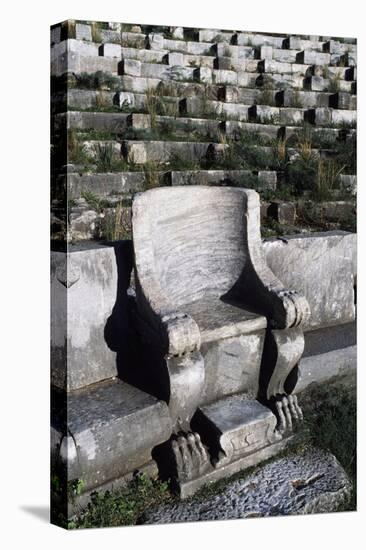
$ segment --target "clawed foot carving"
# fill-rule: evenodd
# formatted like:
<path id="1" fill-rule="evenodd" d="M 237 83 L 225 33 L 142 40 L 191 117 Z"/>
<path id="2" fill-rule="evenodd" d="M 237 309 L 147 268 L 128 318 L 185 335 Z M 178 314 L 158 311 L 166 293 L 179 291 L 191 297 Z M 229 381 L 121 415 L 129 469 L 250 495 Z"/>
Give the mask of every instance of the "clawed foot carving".
<path id="1" fill-rule="evenodd" d="M 303 420 L 303 414 L 298 402 L 296 395 L 291 395 L 287 396 L 281 396 L 275 400 L 275 410 L 279 422 L 278 427 L 278 431 L 282 434 L 288 430 L 292 430 L 293 425 L 293 421 L 299 421 Z"/>
<path id="2" fill-rule="evenodd" d="M 210 462 L 208 454 L 204 446 L 201 441 L 199 434 L 194 432 L 190 432 L 188 433 L 181 433 L 172 440 L 172 448 L 176 464 L 177 476 L 179 480 L 183 481 L 195 478 L 203 473 L 209 466 Z"/>

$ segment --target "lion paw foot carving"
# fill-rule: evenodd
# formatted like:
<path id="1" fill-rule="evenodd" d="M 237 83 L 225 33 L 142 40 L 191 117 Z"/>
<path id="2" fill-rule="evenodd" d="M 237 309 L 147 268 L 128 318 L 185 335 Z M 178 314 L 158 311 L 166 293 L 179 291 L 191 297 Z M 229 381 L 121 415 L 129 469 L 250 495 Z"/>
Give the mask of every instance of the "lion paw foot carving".
<path id="1" fill-rule="evenodd" d="M 199 434 L 194 432 L 190 432 L 186 433 L 181 433 L 172 440 L 172 447 L 178 479 L 182 481 L 193 479 L 205 472 L 210 465 L 210 460 L 207 451 L 201 441 Z"/>
<path id="2" fill-rule="evenodd" d="M 275 405 L 275 410 L 279 422 L 278 427 L 278 431 L 282 434 L 288 430 L 291 430 L 293 426 L 293 421 L 299 421 L 303 420 L 303 414 L 301 409 L 298 403 L 297 396 L 288 395 L 290 396 L 281 396 L 276 400 Z"/>

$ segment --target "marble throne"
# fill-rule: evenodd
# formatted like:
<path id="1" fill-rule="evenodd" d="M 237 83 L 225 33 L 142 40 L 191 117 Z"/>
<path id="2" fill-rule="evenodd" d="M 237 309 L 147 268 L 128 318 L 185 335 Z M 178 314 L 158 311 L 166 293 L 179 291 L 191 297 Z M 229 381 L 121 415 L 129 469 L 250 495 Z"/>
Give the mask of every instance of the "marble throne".
<path id="1" fill-rule="evenodd" d="M 201 485 L 257 463 L 282 450 L 291 437 L 294 422 L 302 418 L 301 409 L 293 392 L 296 385 L 298 364 L 304 349 L 303 326 L 310 314 L 308 301 L 294 289 L 286 289 L 266 264 L 260 234 L 260 210 L 259 195 L 253 190 L 225 187 L 190 186 L 188 194 L 186 187 L 158 188 L 136 195 L 133 204 L 133 238 L 136 297 L 134 308 L 134 323 L 142 352 L 141 371 L 136 373 L 135 382 L 167 402 L 174 429 L 171 438 L 161 446 L 159 456 L 167 475 L 175 481 L 182 497 L 192 494 Z"/>

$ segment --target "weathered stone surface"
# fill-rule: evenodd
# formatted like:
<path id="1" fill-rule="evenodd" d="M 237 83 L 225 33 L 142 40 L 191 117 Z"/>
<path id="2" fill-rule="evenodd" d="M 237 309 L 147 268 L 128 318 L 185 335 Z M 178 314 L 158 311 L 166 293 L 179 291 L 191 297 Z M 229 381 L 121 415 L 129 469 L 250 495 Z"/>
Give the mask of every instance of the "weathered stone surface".
<path id="1" fill-rule="evenodd" d="M 274 461 L 248 477 L 229 483 L 220 493 L 202 501 L 194 501 L 162 506 L 145 513 L 139 522 L 151 524 L 189 521 L 212 520 L 304 514 L 336 511 L 339 506 L 349 497 L 351 490 L 351 484 L 345 472 L 334 456 L 327 452 L 315 448 L 311 448 L 302 454 L 292 455 Z"/>
<path id="2" fill-rule="evenodd" d="M 113 44 L 105 43 L 100 46 L 100 51 L 103 56 L 108 57 L 116 57 L 120 59 L 122 55 L 122 50 L 121 45 L 117 44 Z"/>
<path id="3" fill-rule="evenodd" d="M 308 299 L 311 311 L 311 316 L 305 324 L 306 329 L 345 323 L 355 320 L 354 289 L 356 270 L 356 235 L 354 234 L 340 231 L 301 236 L 294 236 L 268 241 L 263 243 L 266 260 L 273 271 L 288 287 L 294 288 L 305 295 Z"/>
<path id="4" fill-rule="evenodd" d="M 349 374 L 356 371 L 357 363 L 357 346 L 353 345 L 336 349 L 307 357 L 302 357 L 299 366 L 298 381 L 294 393 L 299 393 L 312 383 L 324 383 L 331 379 Z"/>
<path id="5" fill-rule="evenodd" d="M 75 199 L 81 197 L 84 192 L 91 192 L 100 197 L 106 198 L 118 195 L 122 195 L 143 190 L 145 176 L 143 172 L 121 172 L 117 173 L 95 174 L 86 174 L 80 175 L 77 173 L 70 173 L 67 177 L 68 198 Z"/>
<path id="6" fill-rule="evenodd" d="M 295 203 L 291 202 L 285 202 L 275 201 L 271 203 L 271 204 L 268 210 L 268 215 L 272 217 L 281 224 L 290 225 L 294 225 L 296 217 L 296 208 Z"/>
<path id="7" fill-rule="evenodd" d="M 129 59 L 122 59 L 122 61 L 120 65 L 121 69 L 121 74 L 140 77 L 141 75 L 141 65 L 142 65 L 140 61 Z"/>
<path id="8" fill-rule="evenodd" d="M 69 248 L 69 253 L 55 252 L 51 253 L 51 290 L 53 304 L 51 322 L 51 350 L 52 366 L 51 379 L 53 384 L 59 388 L 73 390 L 117 375 L 115 352 L 111 351 L 106 343 L 104 333 L 106 322 L 111 313 L 116 300 L 117 284 L 117 266 L 113 247 L 89 243 L 84 246 L 80 245 Z M 67 308 L 62 305 L 67 299 Z"/>
<path id="9" fill-rule="evenodd" d="M 149 462 L 152 448 L 169 438 L 171 434 L 171 423 L 167 405 L 136 388 L 118 380 L 114 380 L 80 392 L 71 394 L 68 398 L 68 412 L 67 416 L 68 434 L 63 436 L 60 444 L 62 460 L 67 460 L 69 480 L 80 479 L 84 481 L 83 491 L 90 490 L 135 470 Z"/>
<path id="10" fill-rule="evenodd" d="M 149 115 L 136 113 L 132 113 L 128 118 L 128 122 L 131 127 L 135 129 L 147 129 L 151 128 L 151 116 Z"/>
<path id="11" fill-rule="evenodd" d="M 76 23 L 75 27 L 75 31 L 76 39 L 79 40 L 83 40 L 92 41 L 92 30 L 90 25 Z"/>

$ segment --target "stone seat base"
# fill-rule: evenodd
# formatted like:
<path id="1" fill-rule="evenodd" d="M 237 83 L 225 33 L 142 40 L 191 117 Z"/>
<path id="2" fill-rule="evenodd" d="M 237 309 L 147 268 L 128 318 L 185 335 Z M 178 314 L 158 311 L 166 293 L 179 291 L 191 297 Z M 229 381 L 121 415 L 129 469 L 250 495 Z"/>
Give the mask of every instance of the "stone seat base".
<path id="1" fill-rule="evenodd" d="M 132 386 L 117 379 L 113 379 L 73 393 L 67 397 L 67 435 L 59 433 L 59 443 L 55 437 L 56 448 L 60 449 L 58 458 L 67 463 L 67 475 L 68 481 L 79 479 L 83 481 L 83 490 L 86 492 L 127 475 L 150 462 L 152 448 L 170 438 L 171 432 L 171 422 L 167 404 Z M 57 418 L 53 424 L 57 425 Z"/>
<path id="2" fill-rule="evenodd" d="M 251 312 L 247 310 L 239 304 L 234 305 L 225 301 L 219 297 L 205 297 L 188 304 L 184 305 L 181 309 L 195 320 L 200 330 L 202 343 L 206 343 L 249 333 L 266 328 L 267 322 L 265 317 Z"/>

